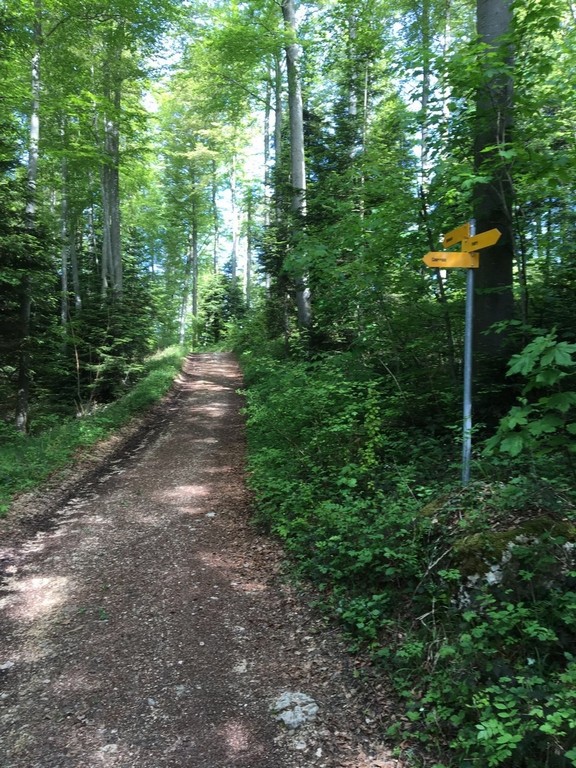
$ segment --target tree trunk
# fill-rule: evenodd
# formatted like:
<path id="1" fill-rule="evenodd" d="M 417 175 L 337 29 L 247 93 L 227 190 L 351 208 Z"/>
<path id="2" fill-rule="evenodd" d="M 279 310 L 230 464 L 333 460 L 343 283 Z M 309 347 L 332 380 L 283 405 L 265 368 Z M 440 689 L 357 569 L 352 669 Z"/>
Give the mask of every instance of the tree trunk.
<path id="1" fill-rule="evenodd" d="M 198 224 L 198 218 L 196 204 L 193 202 L 192 221 L 191 244 L 192 268 L 192 313 L 194 320 L 194 328 L 196 333 L 198 312 L 199 290 L 199 250 L 198 243 L 199 239 Z"/>
<path id="2" fill-rule="evenodd" d="M 358 113 L 358 87 L 359 75 L 357 67 L 356 41 L 357 39 L 357 27 L 356 18 L 352 12 L 348 17 L 348 64 L 350 69 L 349 73 L 348 92 L 348 112 L 350 119 L 351 127 L 356 129 L 356 120 Z M 355 137 L 351 137 L 351 156 L 354 156 L 356 145 Z"/>
<path id="3" fill-rule="evenodd" d="M 199 288 L 199 259 L 198 226 L 196 202 L 193 197 L 191 205 L 191 222 L 186 251 L 186 260 L 184 266 L 183 288 L 179 322 L 179 341 L 181 345 L 185 343 L 189 310 L 191 309 L 193 326 L 193 346 L 196 342 L 196 334 L 198 310 Z"/>
<path id="4" fill-rule="evenodd" d="M 31 105 L 27 178 L 26 228 L 31 236 L 35 234 L 37 213 L 37 186 L 40 130 L 40 96 L 41 90 L 40 67 L 42 38 L 41 17 L 42 6 L 40 0 L 35 0 L 35 19 L 33 31 L 34 43 L 34 52 L 31 64 Z M 32 285 L 30 273 L 26 272 L 21 278 L 19 287 L 20 299 L 20 346 L 15 414 L 15 427 L 22 432 L 27 432 L 31 376 L 31 321 Z M 34 258 L 30 255 L 30 261 Z"/>
<path id="5" fill-rule="evenodd" d="M 247 220 L 246 223 L 246 265 L 245 288 L 245 295 L 246 307 L 250 309 L 252 301 L 252 272 L 253 250 L 253 238 L 254 198 L 254 193 L 252 187 L 247 192 L 246 211 Z"/>
<path id="6" fill-rule="evenodd" d="M 436 246 L 429 220 L 429 197 L 430 145 L 429 140 L 431 124 L 430 111 L 430 100 L 432 89 L 432 25 L 430 0 L 421 0 L 416 17 L 421 43 L 421 61 L 422 73 L 421 78 L 419 123 L 420 131 L 420 184 L 421 216 L 426 232 L 429 249 L 433 251 Z M 444 281 L 440 268 L 434 270 L 437 283 L 437 296 L 441 307 L 446 337 L 446 356 L 451 380 L 455 383 L 457 379 L 456 368 L 456 358 L 454 337 Z"/>
<path id="7" fill-rule="evenodd" d="M 62 182 L 62 187 L 61 208 L 60 213 L 61 219 L 60 226 L 61 248 L 61 324 L 63 328 L 66 328 L 69 316 L 69 282 L 70 244 L 69 219 L 68 182 L 67 161 L 64 157 L 61 164 Z"/>
<path id="8" fill-rule="evenodd" d="M 187 322 L 190 305 L 191 293 L 191 286 L 192 264 L 193 257 L 192 252 L 192 237 L 189 232 L 186 250 L 186 259 L 184 265 L 183 285 L 179 315 L 179 344 L 183 346 L 186 336 Z"/>
<path id="9" fill-rule="evenodd" d="M 274 156 L 274 165 L 275 169 L 274 180 L 274 192 L 275 206 L 274 213 L 275 222 L 279 223 L 281 215 L 282 185 L 281 181 L 282 173 L 282 152 L 283 148 L 282 137 L 283 110 L 282 93 L 282 75 L 280 58 L 278 55 L 275 59 L 274 102 L 274 127 L 273 134 Z"/>
<path id="10" fill-rule="evenodd" d="M 282 0 L 282 9 L 285 26 L 291 42 L 286 45 L 286 53 L 288 84 L 288 96 L 289 114 L 292 200 L 291 207 L 295 220 L 295 226 L 301 226 L 306 215 L 306 177 L 304 141 L 303 104 L 299 67 L 300 47 L 296 41 L 296 24 L 294 0 Z M 303 272 L 295 276 L 296 299 L 298 322 L 301 327 L 309 327 L 311 323 L 311 303 L 307 277 Z"/>
<path id="11" fill-rule="evenodd" d="M 30 393 L 31 363 L 30 337 L 31 329 L 31 279 L 29 274 L 25 274 L 20 280 L 20 348 L 17 387 L 16 409 L 15 416 L 15 427 L 22 432 L 26 432 L 28 424 L 29 397 Z"/>
<path id="12" fill-rule="evenodd" d="M 105 119 L 105 161 L 103 165 L 101 178 L 102 188 L 103 220 L 103 245 L 102 264 L 103 278 L 102 285 L 105 293 L 110 290 L 116 296 L 121 296 L 123 287 L 121 253 L 120 226 L 119 160 L 119 140 L 118 127 L 113 120 Z"/>
<path id="13" fill-rule="evenodd" d="M 232 236 L 230 262 L 230 273 L 233 281 L 236 277 L 238 268 L 239 214 L 237 200 L 237 184 L 236 161 L 236 157 L 233 156 L 231 165 L 230 182 L 230 194 L 231 208 L 230 212 L 231 222 L 231 232 Z"/>
<path id="14" fill-rule="evenodd" d="M 476 271 L 476 289 L 474 343 L 481 379 L 501 379 L 510 352 L 506 333 L 496 333 L 488 329 L 495 323 L 511 320 L 514 312 L 513 289 L 513 263 L 514 251 L 511 213 L 513 189 L 509 165 L 498 151 L 505 149 L 511 140 L 513 113 L 513 82 L 508 70 L 512 56 L 509 42 L 505 37 L 510 34 L 512 21 L 511 0 L 477 0 L 477 29 L 480 40 L 487 45 L 491 64 L 495 53 L 503 65 L 502 71 L 494 75 L 487 75 L 477 93 L 476 133 L 474 151 L 476 172 L 490 179 L 486 182 L 477 184 L 474 190 L 474 211 L 477 233 L 498 227 L 502 235 L 497 244 L 480 252 L 480 267 Z"/>
<path id="15" fill-rule="evenodd" d="M 114 30 L 108 45 L 107 56 L 104 63 L 104 84 L 105 112 L 103 116 L 104 140 L 104 159 L 101 172 L 102 206 L 103 210 L 102 279 L 102 289 L 104 296 L 110 291 L 114 297 L 122 297 L 123 283 L 121 247 L 119 168 L 120 164 L 120 142 L 119 117 L 121 102 L 122 77 L 118 70 L 119 62 L 122 51 L 122 29 Z"/>
<path id="16" fill-rule="evenodd" d="M 264 160 L 264 224 L 266 227 L 269 223 L 269 211 L 271 195 L 270 152 L 271 154 L 271 132 L 270 128 L 271 124 L 272 102 L 272 75 L 270 74 L 266 81 L 265 109 L 264 109 L 263 132 Z"/>
<path id="17" fill-rule="evenodd" d="M 35 52 L 32 59 L 31 76 L 32 100 L 31 108 L 27 178 L 27 186 L 28 196 L 26 210 L 26 221 L 28 229 L 34 231 L 36 224 L 37 201 L 36 203 L 40 130 L 40 94 L 41 90 L 40 69 L 40 51 L 42 32 L 39 20 L 36 20 L 34 27 Z M 39 2 L 36 4 L 38 19 L 41 10 Z"/>
<path id="18" fill-rule="evenodd" d="M 422 190 L 426 195 L 428 183 L 429 137 L 429 106 L 431 91 L 431 77 L 432 73 L 431 62 L 432 53 L 431 49 L 432 43 L 430 9 L 430 0 L 421 0 L 421 12 L 418 19 L 421 32 L 422 70 L 420 129 L 421 136 L 420 159 L 421 182 Z"/>
<path id="19" fill-rule="evenodd" d="M 217 182 L 217 170 L 216 161 L 212 159 L 211 186 L 211 199 L 213 222 L 213 247 L 212 251 L 213 271 L 215 275 L 218 270 L 219 233 L 219 215 L 217 199 L 217 193 L 218 189 Z"/>
<path id="20" fill-rule="evenodd" d="M 82 308 L 80 277 L 77 246 L 77 221 L 75 216 L 70 222 L 69 245 L 70 243 L 70 264 L 72 281 L 72 285 L 74 297 L 74 304 L 76 313 L 80 312 Z"/>
<path id="21" fill-rule="evenodd" d="M 60 213 L 61 219 L 60 231 L 61 235 L 61 324 L 64 328 L 70 320 L 70 301 L 73 296 L 74 308 L 78 313 L 81 309 L 80 279 L 76 239 L 77 235 L 77 219 L 76 212 L 70 198 L 68 163 L 64 157 L 61 164 L 62 186 L 62 193 Z M 65 132 L 63 128 L 62 134 L 65 139 Z"/>
<path id="22" fill-rule="evenodd" d="M 263 138 L 264 150 L 264 196 L 262 214 L 262 220 L 263 228 L 267 231 L 270 225 L 271 218 L 270 214 L 272 208 L 273 198 L 271 164 L 271 123 L 273 107 L 272 103 L 273 87 L 273 74 L 269 69 L 269 75 L 266 81 L 266 89 L 264 119 L 264 134 Z M 270 274 L 267 268 L 264 275 L 265 286 L 269 289 L 270 283 Z M 251 244 L 249 240 L 247 245 L 248 251 L 248 259 L 251 260 Z"/>

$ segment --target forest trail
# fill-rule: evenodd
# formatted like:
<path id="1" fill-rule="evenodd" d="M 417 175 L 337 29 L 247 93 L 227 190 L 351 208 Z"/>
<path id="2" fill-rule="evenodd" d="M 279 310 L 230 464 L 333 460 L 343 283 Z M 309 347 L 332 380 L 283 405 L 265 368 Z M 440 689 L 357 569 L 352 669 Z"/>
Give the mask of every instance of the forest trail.
<path id="1" fill-rule="evenodd" d="M 275 543 L 257 534 L 249 524 L 250 498 L 244 483 L 245 452 L 240 373 L 231 355 L 202 354 L 189 356 L 178 385 L 178 392 L 126 453 L 107 464 L 53 512 L 51 523 L 2 554 L 13 565 L 0 593 L 0 765 L 4 768 L 160 768 L 171 766 L 182 768 L 400 768 L 384 747 L 375 743 L 374 713 L 369 710 L 370 701 L 353 676 L 352 664 L 337 636 L 281 578 L 281 552 Z M 292 732 L 277 720 L 269 707 L 286 691 L 306 693 L 318 706 L 317 718 Z"/>

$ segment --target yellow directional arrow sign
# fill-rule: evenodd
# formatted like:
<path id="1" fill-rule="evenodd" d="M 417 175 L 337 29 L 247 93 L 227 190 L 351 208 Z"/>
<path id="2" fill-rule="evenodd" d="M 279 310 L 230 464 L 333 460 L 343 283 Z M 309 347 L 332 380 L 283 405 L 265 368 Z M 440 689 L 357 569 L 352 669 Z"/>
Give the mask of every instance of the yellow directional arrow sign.
<path id="1" fill-rule="evenodd" d="M 470 223 L 466 221 L 466 223 L 445 234 L 443 238 L 443 243 L 444 247 L 450 247 L 459 243 L 470 236 Z"/>
<path id="2" fill-rule="evenodd" d="M 433 267 L 442 269 L 459 268 L 479 268 L 479 254 L 467 252 L 428 252 L 423 258 L 423 262 L 429 267 Z"/>
<path id="3" fill-rule="evenodd" d="M 463 251 L 469 250 L 470 251 L 475 251 L 489 247 L 495 244 L 501 238 L 501 232 L 495 228 L 470 237 L 465 237 L 462 241 L 462 247 Z"/>

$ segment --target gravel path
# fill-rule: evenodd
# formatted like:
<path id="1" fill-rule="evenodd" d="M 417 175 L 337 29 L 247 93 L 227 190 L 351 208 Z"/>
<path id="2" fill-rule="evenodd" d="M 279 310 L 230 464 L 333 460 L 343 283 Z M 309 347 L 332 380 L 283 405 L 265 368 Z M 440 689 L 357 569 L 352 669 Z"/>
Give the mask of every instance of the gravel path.
<path id="1" fill-rule="evenodd" d="M 190 355 L 176 392 L 125 447 L 93 473 L 67 501 L 52 504 L 38 531 L 5 537 L 1 554 L 7 575 L 0 592 L 0 765 L 4 768 L 88 768 L 99 766 L 151 768 L 321 768 L 400 768 L 401 764 L 378 741 L 380 685 L 373 680 L 363 689 L 336 633 L 311 611 L 304 596 L 295 595 L 282 577 L 282 553 L 274 542 L 257 534 L 249 524 L 249 497 L 244 484 L 245 452 L 238 367 L 229 354 Z M 285 692 L 306 693 L 318 707 L 316 718 L 295 729 L 287 728 L 270 709 Z"/>

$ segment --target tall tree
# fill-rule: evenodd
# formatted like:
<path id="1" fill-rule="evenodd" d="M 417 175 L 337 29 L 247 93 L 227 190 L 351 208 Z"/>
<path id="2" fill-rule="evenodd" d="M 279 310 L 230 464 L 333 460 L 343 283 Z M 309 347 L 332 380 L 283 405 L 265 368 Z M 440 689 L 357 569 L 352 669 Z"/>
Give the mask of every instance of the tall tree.
<path id="1" fill-rule="evenodd" d="M 299 66 L 301 52 L 297 36 L 296 14 L 294 0 L 282 0 L 282 12 L 287 36 L 286 47 L 285 45 L 288 83 L 288 103 L 290 130 L 290 161 L 292 196 L 291 209 L 294 217 L 293 226 L 297 229 L 302 229 L 306 215 L 306 169 L 304 139 L 304 125 L 301 76 Z M 296 299 L 299 324 L 304 327 L 310 326 L 312 320 L 310 290 L 308 284 L 308 278 L 304 269 L 297 267 L 295 277 Z"/>
<path id="2" fill-rule="evenodd" d="M 40 104 L 41 82 L 40 70 L 43 39 L 41 0 L 34 0 L 34 14 L 32 23 L 33 37 L 31 64 L 31 106 L 30 110 L 27 173 L 26 225 L 32 243 L 37 225 L 37 197 L 40 125 Z M 32 280 L 29 268 L 22 274 L 19 287 L 20 295 L 20 349 L 15 417 L 15 427 L 24 433 L 27 429 L 30 391 L 31 365 L 31 326 Z M 28 262 L 32 264 L 32 254 Z"/>
<path id="3" fill-rule="evenodd" d="M 478 232 L 497 228 L 503 233 L 497 244 L 483 251 L 476 277 L 475 348 L 484 364 L 489 360 L 488 370 L 500 369 L 501 375 L 510 352 L 506 333 L 496 333 L 490 330 L 493 324 L 511 320 L 514 315 L 513 276 L 514 246 L 512 226 L 512 207 L 513 189 L 510 163 L 507 159 L 511 149 L 513 118 L 513 93 L 511 36 L 512 28 L 512 0 L 477 0 L 477 31 L 481 48 L 480 62 L 481 72 L 477 94 L 474 154 L 476 172 L 480 179 L 474 189 L 474 215 Z"/>
<path id="4" fill-rule="evenodd" d="M 101 273 L 103 297 L 109 292 L 114 296 L 121 298 L 123 285 L 120 219 L 120 120 L 122 98 L 122 84 L 124 79 L 123 66 L 125 22 L 121 20 L 112 22 L 105 34 L 102 65 L 103 107 L 101 116 L 103 139 L 103 157 L 101 169 L 101 182 L 103 225 Z"/>

